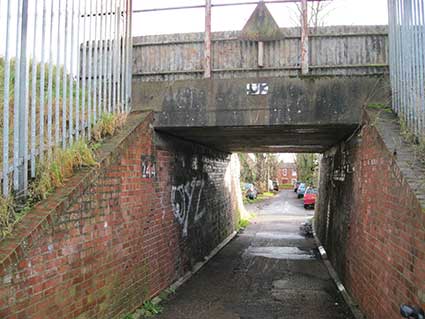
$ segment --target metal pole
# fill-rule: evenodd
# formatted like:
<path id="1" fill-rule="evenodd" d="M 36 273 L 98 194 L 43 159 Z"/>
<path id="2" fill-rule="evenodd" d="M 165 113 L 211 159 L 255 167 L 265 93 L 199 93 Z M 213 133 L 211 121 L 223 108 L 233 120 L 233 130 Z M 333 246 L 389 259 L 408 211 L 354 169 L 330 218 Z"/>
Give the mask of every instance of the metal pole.
<path id="1" fill-rule="evenodd" d="M 8 0 L 7 4 L 6 27 L 5 51 L 4 80 L 4 94 L 3 123 L 3 183 L 2 192 L 4 196 L 8 196 L 9 192 L 9 101 L 10 62 L 10 35 L 11 13 L 11 0 Z"/>
<path id="2" fill-rule="evenodd" d="M 19 157 L 18 182 L 18 190 L 22 191 L 26 194 L 27 171 L 24 169 L 28 166 L 25 160 L 27 156 L 28 116 L 28 106 L 27 93 L 28 77 L 27 44 L 28 20 L 28 0 L 23 0 L 22 5 L 22 23 L 20 43 L 21 47 L 20 54 L 20 81 L 21 83 L 19 93 L 19 127 L 15 127 L 15 130 L 19 130 L 19 152 L 18 159 Z"/>
<path id="3" fill-rule="evenodd" d="M 309 41 L 308 18 L 308 9 L 307 0 L 302 0 L 301 3 L 302 18 L 301 29 L 301 62 L 302 74 L 305 75 L 309 73 Z"/>
<path id="4" fill-rule="evenodd" d="M 19 179 L 18 169 L 19 163 L 19 157 L 20 153 L 19 150 L 20 138 L 19 130 L 20 124 L 19 120 L 20 118 L 19 114 L 20 110 L 20 92 L 21 78 L 20 80 L 21 73 L 20 71 L 21 65 L 20 61 L 21 55 L 20 51 L 21 47 L 20 43 L 21 33 L 22 9 L 22 0 L 18 0 L 18 8 L 17 23 L 16 28 L 17 32 L 16 41 L 16 51 L 15 72 L 14 95 L 14 126 L 13 133 L 14 137 L 13 152 L 13 178 L 14 190 L 18 190 L 20 186 Z"/>
<path id="5" fill-rule="evenodd" d="M 125 112 L 125 96 L 126 70 L 125 72 L 126 68 L 125 60 L 126 62 L 125 43 L 125 38 L 127 30 L 126 27 L 126 20 L 125 15 L 126 9 L 125 4 L 126 0 L 121 0 L 122 9 L 121 24 L 122 22 L 121 43 L 121 81 L 120 79 L 121 85 L 121 101 L 120 99 L 121 108 L 122 112 Z"/>
<path id="6" fill-rule="evenodd" d="M 421 110 L 422 135 L 425 135 L 425 84 L 424 79 L 425 81 L 425 74 L 424 76 L 425 70 L 425 12 L 424 7 L 425 3 L 422 1 L 420 1 L 419 15 L 419 23 L 418 27 L 419 37 L 419 48 L 420 70 L 420 88 L 422 97 Z M 421 137 L 424 138 L 424 136 Z"/>
<path id="7" fill-rule="evenodd" d="M 126 111 L 129 112 L 130 110 L 131 95 L 132 77 L 132 49 L 133 51 L 132 42 L 132 2 L 133 1 L 129 0 L 127 2 L 127 22 L 128 26 L 127 41 L 127 80 L 126 103 Z"/>
<path id="8" fill-rule="evenodd" d="M 195 9 L 200 9 L 205 8 L 205 5 L 191 5 L 187 6 L 167 7 L 160 8 L 157 8 L 139 9 L 133 11 L 133 13 L 155 12 L 162 11 L 178 10 Z M 257 5 L 259 1 L 247 1 L 245 2 L 222 3 L 217 3 L 212 5 L 212 7 L 221 7 L 234 6 Z M 277 0 L 273 1 L 265 1 L 263 2 L 267 4 L 288 3 L 298 3 L 303 1 L 301 0 Z M 333 1 L 331 0 L 306 0 L 309 1 Z"/>
<path id="9" fill-rule="evenodd" d="M 49 40 L 49 68 L 48 91 L 48 118 L 47 125 L 48 147 L 48 156 L 50 160 L 52 153 L 52 146 L 53 142 L 52 137 L 52 124 L 53 120 L 52 119 L 53 89 L 53 29 L 54 15 L 55 17 L 54 10 L 54 1 L 51 1 L 50 23 Z"/>
<path id="10" fill-rule="evenodd" d="M 115 102 L 117 106 L 118 110 L 118 113 L 122 111 L 120 103 L 121 87 L 120 74 L 121 76 L 121 0 L 118 0 L 117 11 L 117 32 L 116 37 L 117 51 L 116 60 L 115 62 L 117 70 L 116 77 L 116 98 Z"/>
<path id="11" fill-rule="evenodd" d="M 205 0 L 205 23 L 204 44 L 204 78 L 211 78 L 211 0 Z"/>
<path id="12" fill-rule="evenodd" d="M 33 37 L 33 52 L 32 56 L 33 60 L 32 63 L 32 87 L 31 94 L 32 98 L 31 105 L 31 165 L 31 177 L 35 177 L 36 172 L 35 170 L 36 136 L 36 109 L 37 87 L 37 69 L 36 54 L 37 36 L 37 32 L 38 0 L 35 0 L 34 4 L 35 4 L 34 22 L 33 27 L 34 32 Z M 41 63 L 39 67 L 42 67 Z"/>
<path id="13" fill-rule="evenodd" d="M 117 50 L 118 26 L 118 5 L 116 0 L 115 3 L 115 11 L 114 38 L 113 59 L 112 65 L 113 67 L 113 73 L 112 94 L 112 107 L 114 114 L 116 111 L 116 103 L 117 99 L 116 95 L 117 69 L 117 55 L 118 48 Z"/>
<path id="14" fill-rule="evenodd" d="M 59 123 L 60 119 L 60 109 L 59 105 L 60 99 L 60 85 L 61 65 L 60 67 L 61 51 L 61 27 L 62 5 L 61 7 L 62 1 L 59 1 L 58 16 L 57 40 L 57 48 L 56 71 L 56 82 L 55 111 L 55 141 L 56 147 L 59 143 L 60 139 L 60 127 Z"/>
<path id="15" fill-rule="evenodd" d="M 92 109 L 92 66 L 93 44 L 91 36 L 92 34 L 92 16 L 91 18 L 90 16 L 88 26 L 89 24 L 88 30 L 89 28 L 89 39 L 88 60 L 88 99 L 87 112 L 88 116 L 87 123 L 87 135 L 89 140 L 91 137 L 92 113 L 91 115 Z M 91 0 L 90 3 L 90 11 L 92 12 L 93 6 L 92 8 L 93 1 Z"/>
<path id="16" fill-rule="evenodd" d="M 68 57 L 68 49 L 69 23 L 68 19 L 69 15 L 69 0 L 66 0 L 65 5 L 65 15 L 64 38 L 64 49 L 63 72 L 63 84 L 62 91 L 63 89 L 62 112 L 62 146 L 64 150 L 67 144 L 66 140 L 67 140 L 67 95 L 68 69 L 67 71 Z"/>
<path id="17" fill-rule="evenodd" d="M 81 0 L 78 0 L 77 21 L 77 38 L 76 42 L 77 50 L 77 57 L 76 80 L 76 91 L 75 114 L 75 134 L 77 141 L 79 138 L 80 132 L 80 83 L 81 61 L 81 47 L 80 43 L 81 13 Z"/>
<path id="18" fill-rule="evenodd" d="M 83 18 L 83 28 L 82 33 L 83 37 L 82 44 L 82 49 L 78 48 L 82 51 L 82 71 L 81 69 L 82 75 L 81 74 L 82 82 L 82 86 L 81 88 L 82 92 L 81 96 L 82 102 L 81 110 L 82 126 L 82 132 L 83 139 L 85 136 L 86 120 L 86 101 L 87 97 L 86 90 L 86 67 L 87 69 L 86 63 L 87 59 L 86 26 L 86 18 Z M 84 1 L 84 12 L 87 13 L 87 1 Z"/>
<path id="19" fill-rule="evenodd" d="M 93 48 L 94 52 L 92 53 L 93 55 L 93 66 L 94 70 L 93 79 L 93 124 L 96 123 L 97 119 L 98 99 L 98 64 L 98 58 L 99 42 L 97 37 L 98 29 L 98 20 L 97 16 L 98 10 L 98 4 L 99 4 L 98 0 L 95 0 L 95 13 L 96 14 L 92 15 L 91 19 L 94 19 L 94 43 Z"/>
<path id="20" fill-rule="evenodd" d="M 73 123 L 74 93 L 74 76 L 73 78 L 74 70 L 74 59 L 75 37 L 75 32 L 76 34 L 75 25 L 75 0 L 70 0 L 72 1 L 71 12 L 71 37 L 70 54 L 69 87 L 69 93 L 70 91 L 69 100 L 69 130 L 68 128 L 69 136 L 69 144 L 71 145 L 73 142 L 73 134 L 74 136 Z"/>
<path id="21" fill-rule="evenodd" d="M 111 15 L 110 13 L 109 35 L 108 46 L 109 50 L 108 55 L 109 59 L 108 72 L 108 112 L 112 112 L 113 111 L 112 102 L 112 79 L 113 57 L 113 13 L 112 15 L 113 9 L 113 0 L 110 0 L 110 5 Z"/>
<path id="22" fill-rule="evenodd" d="M 45 104 L 45 53 L 46 31 L 46 17 L 47 13 L 46 6 L 46 0 L 43 0 L 43 6 L 42 29 L 41 53 L 40 64 L 40 109 L 39 120 L 40 118 L 39 137 L 39 147 L 40 153 L 39 151 L 40 160 L 42 161 L 44 157 L 44 151 L 45 147 L 44 138 Z"/>
<path id="23" fill-rule="evenodd" d="M 102 11 L 100 26 L 100 32 L 101 54 L 101 61 L 100 84 L 100 93 L 101 99 L 100 116 L 106 109 L 105 105 L 106 101 L 106 81 L 105 73 L 106 67 L 106 50 L 105 46 L 106 40 L 106 16 L 104 16 L 104 13 L 107 9 L 105 5 L 106 1 L 102 0 L 101 5 L 101 13 Z"/>

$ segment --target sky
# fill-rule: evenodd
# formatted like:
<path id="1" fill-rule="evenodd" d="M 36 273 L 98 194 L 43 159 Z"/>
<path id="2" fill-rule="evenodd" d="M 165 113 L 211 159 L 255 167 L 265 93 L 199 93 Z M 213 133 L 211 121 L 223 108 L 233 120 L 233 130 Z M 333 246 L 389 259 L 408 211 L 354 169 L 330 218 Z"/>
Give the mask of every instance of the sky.
<path id="1" fill-rule="evenodd" d="M 189 10 L 179 10 L 160 12 L 156 12 L 136 13 L 134 17 L 134 34 L 139 35 L 196 32 L 200 32 L 204 30 L 204 13 L 203 9 L 191 9 Z M 387 0 L 334 0 L 327 2 L 324 12 L 323 22 L 327 25 L 363 25 L 388 24 L 387 4 Z M 212 8 L 212 31 L 238 30 L 242 29 L 245 23 L 254 9 L 255 5 L 249 5 L 245 6 L 225 7 Z M 298 20 L 295 4 L 277 3 L 267 5 L 279 26 L 284 27 L 295 26 Z M 173 7 L 183 5 L 195 5 L 204 4 L 205 0 L 134 0 L 134 9 L 141 9 L 165 7 Z M 243 2 L 247 0 L 212 0 L 212 4 L 225 3 Z"/>

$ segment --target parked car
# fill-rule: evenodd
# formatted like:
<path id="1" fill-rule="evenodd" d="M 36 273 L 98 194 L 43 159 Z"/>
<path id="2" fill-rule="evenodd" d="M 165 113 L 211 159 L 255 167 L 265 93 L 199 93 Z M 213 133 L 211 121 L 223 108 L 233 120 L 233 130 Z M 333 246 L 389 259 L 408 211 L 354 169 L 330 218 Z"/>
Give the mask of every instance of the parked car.
<path id="1" fill-rule="evenodd" d="M 312 187 L 308 187 L 305 191 L 304 198 L 304 208 L 306 209 L 310 208 L 308 207 L 314 208 L 317 195 L 317 189 L 316 189 Z"/>
<path id="2" fill-rule="evenodd" d="M 279 191 L 279 185 L 278 181 L 274 180 L 276 181 L 273 181 L 273 190 L 275 191 Z"/>
<path id="3" fill-rule="evenodd" d="M 258 192 L 256 188 L 253 184 L 246 184 L 245 187 L 246 188 L 245 195 L 248 199 L 253 200 L 257 198 Z"/>
<path id="4" fill-rule="evenodd" d="M 299 199 L 304 197 L 304 192 L 305 194 L 306 187 L 305 183 L 300 183 L 300 184 L 297 189 L 297 196 Z"/>
<path id="5" fill-rule="evenodd" d="M 302 182 L 297 181 L 294 185 L 294 192 L 297 193 L 298 188 L 301 183 Z"/>

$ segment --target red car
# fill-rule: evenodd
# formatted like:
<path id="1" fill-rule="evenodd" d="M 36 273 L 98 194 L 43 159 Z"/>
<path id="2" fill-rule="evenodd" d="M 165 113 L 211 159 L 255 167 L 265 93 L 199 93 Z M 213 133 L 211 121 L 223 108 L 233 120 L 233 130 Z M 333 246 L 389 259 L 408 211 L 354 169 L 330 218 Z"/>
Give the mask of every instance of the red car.
<path id="1" fill-rule="evenodd" d="M 305 209 L 310 208 L 308 207 L 314 208 L 317 195 L 317 190 L 311 187 L 308 187 L 305 192 L 304 197 L 304 207 Z"/>

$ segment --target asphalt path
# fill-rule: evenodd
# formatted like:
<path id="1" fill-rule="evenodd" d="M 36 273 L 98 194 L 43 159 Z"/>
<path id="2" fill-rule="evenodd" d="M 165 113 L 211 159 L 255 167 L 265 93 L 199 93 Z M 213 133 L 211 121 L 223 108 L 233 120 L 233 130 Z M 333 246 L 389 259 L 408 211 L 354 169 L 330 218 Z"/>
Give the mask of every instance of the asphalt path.
<path id="1" fill-rule="evenodd" d="M 302 200 L 297 199 L 294 191 L 281 191 L 278 195 L 265 201 L 246 206 L 247 210 L 256 215 L 251 224 L 217 255 L 197 274 L 177 290 L 176 294 L 163 304 L 164 312 L 156 318 L 167 319 L 267 319 L 295 318 L 300 319 L 353 319 L 351 312 L 344 302 L 321 260 L 314 239 L 302 237 L 299 231 L 299 225 L 313 217 L 313 210 L 305 210 Z"/>

